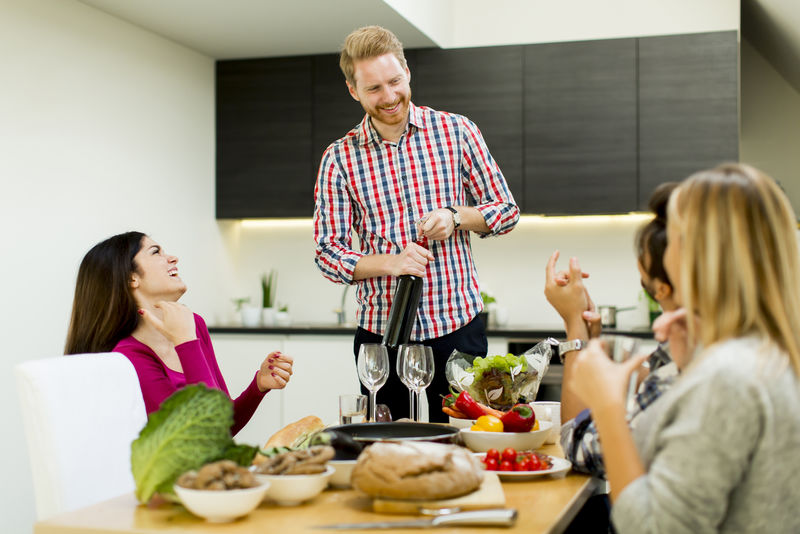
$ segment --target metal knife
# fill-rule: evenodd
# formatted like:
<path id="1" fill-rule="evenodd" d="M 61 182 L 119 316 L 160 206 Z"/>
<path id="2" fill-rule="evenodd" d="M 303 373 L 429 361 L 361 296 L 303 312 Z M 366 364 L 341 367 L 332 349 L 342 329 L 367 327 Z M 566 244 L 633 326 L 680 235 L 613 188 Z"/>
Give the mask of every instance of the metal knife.
<path id="1" fill-rule="evenodd" d="M 517 515 L 517 509 L 488 509 L 445 514 L 429 519 L 421 519 L 401 521 L 382 521 L 378 522 L 346 523 L 323 525 L 319 525 L 312 527 L 319 529 L 342 530 L 387 529 L 400 528 L 425 528 L 455 526 L 479 526 L 510 527 L 514 525 Z"/>

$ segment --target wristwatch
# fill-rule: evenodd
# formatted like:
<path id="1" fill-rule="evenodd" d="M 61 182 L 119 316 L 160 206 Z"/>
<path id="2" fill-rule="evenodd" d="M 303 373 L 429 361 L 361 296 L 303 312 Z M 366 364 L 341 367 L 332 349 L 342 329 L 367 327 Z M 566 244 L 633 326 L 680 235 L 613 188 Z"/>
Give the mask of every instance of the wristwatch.
<path id="1" fill-rule="evenodd" d="M 568 352 L 575 351 L 579 351 L 586 346 L 587 342 L 583 340 L 578 339 L 571 340 L 559 343 L 558 348 L 559 358 L 562 364 L 564 361 L 564 354 Z"/>
<path id="2" fill-rule="evenodd" d="M 448 206 L 444 208 L 452 212 L 453 217 L 454 229 L 460 228 L 459 227 L 461 223 L 461 220 L 459 212 L 454 208 L 450 206 Z"/>

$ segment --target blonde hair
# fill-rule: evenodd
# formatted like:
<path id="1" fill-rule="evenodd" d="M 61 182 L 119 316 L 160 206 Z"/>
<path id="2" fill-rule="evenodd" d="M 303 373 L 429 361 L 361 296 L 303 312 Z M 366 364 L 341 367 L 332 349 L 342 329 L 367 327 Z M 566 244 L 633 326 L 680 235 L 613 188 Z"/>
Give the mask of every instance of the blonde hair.
<path id="1" fill-rule="evenodd" d="M 723 164 L 713 169 L 696 173 L 685 180 L 673 194 L 669 204 L 669 219 L 674 219 L 680 229 L 682 245 L 680 255 L 680 288 L 683 305 L 701 318 L 699 332 L 695 332 L 690 320 L 690 335 L 706 347 L 723 340 L 755 333 L 770 340 L 788 354 L 796 375 L 800 375 L 800 259 L 796 234 L 797 220 L 788 200 L 779 187 L 771 178 L 753 167 L 742 164 Z"/>
<path id="2" fill-rule="evenodd" d="M 355 88 L 356 84 L 354 76 L 354 61 L 377 57 L 389 53 L 393 54 L 398 60 L 401 66 L 405 69 L 407 65 L 403 50 L 403 45 L 391 31 L 379 26 L 366 26 L 353 31 L 345 38 L 340 57 L 340 67 L 347 81 Z"/>

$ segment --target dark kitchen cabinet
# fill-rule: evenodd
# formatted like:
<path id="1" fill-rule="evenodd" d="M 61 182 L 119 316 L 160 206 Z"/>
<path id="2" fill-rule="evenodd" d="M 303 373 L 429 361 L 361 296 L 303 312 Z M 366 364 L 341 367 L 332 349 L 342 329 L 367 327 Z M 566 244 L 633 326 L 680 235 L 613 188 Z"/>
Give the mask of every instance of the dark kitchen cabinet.
<path id="1" fill-rule="evenodd" d="M 524 62 L 525 186 L 524 211 L 528 213 L 554 214 L 597 214 L 628 212 L 636 206 L 637 196 L 636 138 L 637 134 L 636 69 L 636 39 L 620 39 L 615 40 L 557 43 L 525 46 Z"/>
<path id="2" fill-rule="evenodd" d="M 478 126 L 492 155 L 502 171 L 517 202 L 523 203 L 523 182 L 522 159 L 523 150 L 522 97 L 522 46 L 503 46 L 444 50 L 440 49 L 417 49 L 412 74 L 414 103 L 436 109 L 465 115 Z"/>
<path id="3" fill-rule="evenodd" d="M 639 39 L 639 124 L 640 190 L 639 207 L 646 208 L 649 196 L 657 185 L 666 181 L 678 181 L 699 170 L 714 166 L 721 162 L 738 160 L 738 45 L 736 31 L 645 38 Z"/>
<path id="4" fill-rule="evenodd" d="M 343 136 L 363 119 L 364 112 L 359 102 L 352 98 L 348 91 L 343 74 L 339 66 L 339 54 L 334 54 L 313 56 L 314 72 L 313 95 L 313 127 L 312 160 L 314 164 L 313 173 L 315 179 L 323 152 L 331 143 Z"/>
<path id="5" fill-rule="evenodd" d="M 311 216 L 313 209 L 314 166 L 311 159 L 312 145 L 312 57 L 300 57 L 223 61 L 217 62 L 216 110 L 217 164 L 216 197 L 216 218 L 280 217 Z"/>
<path id="6" fill-rule="evenodd" d="M 736 31 L 670 36 L 460 49 L 407 49 L 414 103 L 465 115 L 477 124 L 501 169 L 523 213 L 559 215 L 622 213 L 644 208 L 654 187 L 664 181 L 679 180 L 695 171 L 738 158 L 738 45 Z M 248 60 L 226 60 L 217 62 L 217 218 L 281 217 L 311 217 L 314 205 L 313 190 L 323 149 L 359 123 L 365 112 L 347 91 L 336 54 Z"/>

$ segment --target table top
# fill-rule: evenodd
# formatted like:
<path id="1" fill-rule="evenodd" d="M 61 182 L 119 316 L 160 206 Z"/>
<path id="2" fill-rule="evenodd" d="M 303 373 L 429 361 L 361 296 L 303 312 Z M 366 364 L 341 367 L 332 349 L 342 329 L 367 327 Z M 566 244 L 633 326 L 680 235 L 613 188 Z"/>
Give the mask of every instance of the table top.
<path id="1" fill-rule="evenodd" d="M 329 489 L 311 501 L 299 506 L 283 507 L 265 502 L 247 517 L 223 525 L 208 523 L 194 516 L 179 505 L 165 504 L 155 507 L 139 505 L 132 493 L 36 523 L 34 527 L 34 534 L 113 534 L 126 533 L 147 534 L 169 532 L 199 534 L 223 532 L 233 534 L 279 532 L 321 531 L 310 528 L 322 524 L 404 520 L 410 516 L 378 514 L 371 511 L 371 499 L 351 489 L 342 490 Z M 600 481 L 584 475 L 571 473 L 561 478 L 542 477 L 524 481 L 503 483 L 507 508 L 517 508 L 519 516 L 514 529 L 463 528 L 438 528 L 437 532 L 480 532 L 517 530 L 532 533 L 560 532 L 565 528 L 586 500 L 600 485 Z M 541 449 L 546 453 L 560 456 L 560 449 L 554 446 Z M 405 529 L 393 529 L 392 532 L 413 531 Z"/>

